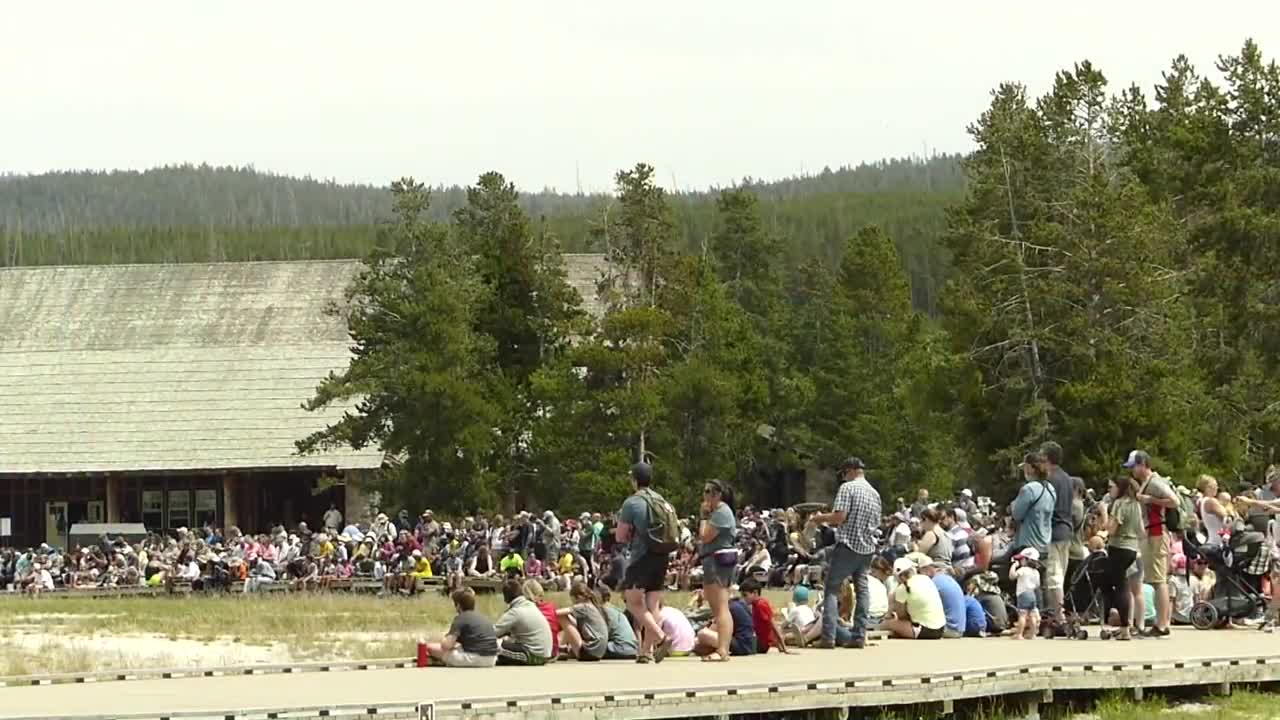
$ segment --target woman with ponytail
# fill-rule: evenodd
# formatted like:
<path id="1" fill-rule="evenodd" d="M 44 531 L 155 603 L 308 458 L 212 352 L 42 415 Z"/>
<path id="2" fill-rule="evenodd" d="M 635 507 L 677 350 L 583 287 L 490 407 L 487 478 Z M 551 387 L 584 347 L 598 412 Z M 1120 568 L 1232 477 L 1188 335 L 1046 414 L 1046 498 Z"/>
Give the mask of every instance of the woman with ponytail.
<path id="1" fill-rule="evenodd" d="M 583 581 L 577 580 L 571 586 L 569 592 L 573 605 L 556 611 L 562 622 L 562 637 L 561 646 L 567 649 L 574 658 L 580 661 L 597 661 L 603 658 L 608 647 L 609 631 L 601 600 L 598 594 Z"/>
<path id="2" fill-rule="evenodd" d="M 715 631 L 718 648 L 706 656 L 703 660 L 721 662 L 729 660 L 730 643 L 733 637 L 733 621 L 729 606 L 730 590 L 738 561 L 738 554 L 735 544 L 736 522 L 732 506 L 733 494 L 720 480 L 709 480 L 704 484 L 699 537 L 703 576 L 703 593 L 712 611 L 712 621 L 707 629 Z"/>

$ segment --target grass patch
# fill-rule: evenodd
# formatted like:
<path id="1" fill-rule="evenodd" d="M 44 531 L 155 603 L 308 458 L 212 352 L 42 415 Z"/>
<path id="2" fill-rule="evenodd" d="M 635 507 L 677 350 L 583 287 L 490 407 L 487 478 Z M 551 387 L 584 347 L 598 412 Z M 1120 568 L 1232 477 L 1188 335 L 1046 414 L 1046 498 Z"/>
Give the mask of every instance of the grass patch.
<path id="1" fill-rule="evenodd" d="M 430 592 L 411 598 L 345 594 L 276 593 L 241 596 L 82 598 L 0 598 L 0 632 L 9 634 L 10 641 L 0 641 L 0 675 L 11 675 L 221 664 L 230 647 L 254 650 L 249 655 L 263 661 L 412 658 L 417 638 L 439 639 L 455 616 L 451 601 L 440 593 Z M 99 651 L 111 647 L 111 639 L 136 638 L 142 636 L 161 639 L 159 648 Z M 480 594 L 477 610 L 495 620 L 506 607 L 499 594 Z M 208 652 L 193 658 L 181 642 L 206 644 Z M 689 594 L 671 592 L 667 602 L 680 608 L 688 604 Z M 770 594 L 775 607 L 783 607 L 789 594 L 780 592 Z M 567 594 L 550 595 L 557 606 L 568 603 Z M 12 641 L 21 632 L 27 642 Z"/>

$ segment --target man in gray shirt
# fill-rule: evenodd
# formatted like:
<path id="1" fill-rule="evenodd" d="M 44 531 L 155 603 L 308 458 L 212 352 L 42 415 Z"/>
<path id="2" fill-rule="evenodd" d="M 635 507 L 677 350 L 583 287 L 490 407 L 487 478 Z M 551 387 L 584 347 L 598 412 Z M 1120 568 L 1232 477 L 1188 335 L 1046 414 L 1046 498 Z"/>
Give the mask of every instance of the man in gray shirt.
<path id="1" fill-rule="evenodd" d="M 542 665 L 552 659 L 552 640 L 549 622 L 535 604 L 523 595 L 520 581 L 513 578 L 504 582 L 502 589 L 504 599 L 509 607 L 494 625 L 495 636 L 501 641 L 498 651 L 498 665 Z"/>
<path id="2" fill-rule="evenodd" d="M 1053 487 L 1056 496 L 1052 513 L 1050 541 L 1045 559 L 1045 581 L 1046 621 L 1044 625 L 1046 633 L 1054 632 L 1055 626 L 1064 624 L 1063 606 L 1065 578 L 1073 536 L 1072 507 L 1074 494 L 1072 479 L 1060 466 L 1064 449 L 1057 442 L 1048 441 L 1042 444 L 1040 451 L 1044 457 L 1048 483 Z"/>
<path id="3" fill-rule="evenodd" d="M 652 488 L 653 470 L 649 464 L 641 462 L 630 468 L 635 492 L 626 499 L 620 509 L 615 537 L 618 542 L 629 544 L 628 561 L 621 583 L 625 602 L 635 621 L 634 632 L 641 638 L 640 657 L 642 662 L 652 661 L 661 662 L 671 651 L 671 640 L 665 636 L 656 618 L 661 604 L 670 558 L 668 553 L 655 551 L 650 542 L 650 531 L 655 527 L 649 504 L 664 505 L 668 502 Z M 674 517 L 674 509 L 669 509 L 670 515 Z"/>

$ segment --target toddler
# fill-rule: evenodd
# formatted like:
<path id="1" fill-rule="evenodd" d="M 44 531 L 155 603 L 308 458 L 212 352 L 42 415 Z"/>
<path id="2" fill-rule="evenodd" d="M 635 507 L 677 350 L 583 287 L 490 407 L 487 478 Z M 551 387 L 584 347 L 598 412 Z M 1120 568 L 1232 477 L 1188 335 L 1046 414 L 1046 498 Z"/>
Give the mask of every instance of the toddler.
<path id="1" fill-rule="evenodd" d="M 1018 617 L 1013 630 L 1013 639 L 1032 639 L 1037 635 L 1040 622 L 1040 615 L 1038 607 L 1038 592 L 1041 582 L 1039 570 L 1039 552 L 1033 548 L 1026 548 L 1014 556 L 1009 576 L 1016 583 L 1015 590 Z"/>

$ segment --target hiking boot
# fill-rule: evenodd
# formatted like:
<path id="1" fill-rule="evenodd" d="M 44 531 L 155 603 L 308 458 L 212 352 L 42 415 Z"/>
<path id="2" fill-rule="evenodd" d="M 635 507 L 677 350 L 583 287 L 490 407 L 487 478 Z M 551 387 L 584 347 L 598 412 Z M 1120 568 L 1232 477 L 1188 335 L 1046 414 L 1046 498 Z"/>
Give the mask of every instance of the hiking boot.
<path id="1" fill-rule="evenodd" d="M 845 645 L 846 648 L 853 649 L 864 649 L 866 646 L 866 640 L 863 638 L 853 638 L 849 643 Z"/>
<path id="2" fill-rule="evenodd" d="M 824 638 L 818 641 L 812 646 L 819 649 L 835 649 L 837 646 L 833 640 Z"/>

